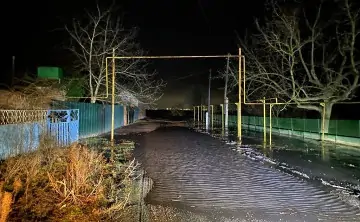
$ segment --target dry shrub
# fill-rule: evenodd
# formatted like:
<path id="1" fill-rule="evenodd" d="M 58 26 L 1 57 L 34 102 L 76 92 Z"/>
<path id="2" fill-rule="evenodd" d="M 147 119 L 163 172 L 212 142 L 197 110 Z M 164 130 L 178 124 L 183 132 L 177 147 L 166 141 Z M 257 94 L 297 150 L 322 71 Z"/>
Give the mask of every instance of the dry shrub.
<path id="1" fill-rule="evenodd" d="M 19 177 L 16 177 L 13 184 L 13 191 L 15 195 L 18 194 L 21 189 L 23 185 L 22 182 Z"/>
<path id="2" fill-rule="evenodd" d="M 35 221 L 50 220 L 55 221 L 59 218 L 67 217 L 70 221 L 77 220 L 82 218 L 88 221 L 92 221 L 91 217 L 97 213 L 91 211 L 97 207 L 97 201 L 103 197 L 103 180 L 104 168 L 106 164 L 102 155 L 80 144 L 74 144 L 68 148 L 56 148 L 50 138 L 43 138 L 39 148 L 34 152 L 9 158 L 0 166 L 0 181 L 3 181 L 3 189 L 13 194 L 15 201 L 13 208 L 10 213 L 11 220 L 26 220 Z"/>
<path id="3" fill-rule="evenodd" d="M 51 171 L 58 166 L 60 161 L 61 163 L 64 154 L 64 150 L 58 147 L 57 148 L 57 144 L 56 139 L 55 139 L 48 135 L 41 135 L 38 150 L 37 154 L 38 153 L 39 154 L 41 159 L 42 165 L 45 165 L 48 171 Z"/>
<path id="4" fill-rule="evenodd" d="M 26 85 L 12 89 L 6 90 L 0 90 L 0 95 L 2 95 L 0 98 L 0 109 L 26 109 L 30 110 L 35 109 L 48 109 L 50 106 L 53 100 L 58 100 L 62 101 L 65 100 L 66 92 L 62 89 L 60 87 L 56 81 L 50 80 L 38 80 L 30 83 L 26 83 Z"/>
<path id="5" fill-rule="evenodd" d="M 4 181 L 0 181 L 0 219 L 2 214 L 1 211 L 2 213 L 2 205 L 1 207 L 2 203 L 3 191 Z"/>
<path id="6" fill-rule="evenodd" d="M 33 180 L 38 179 L 36 177 L 40 170 L 41 160 L 41 156 L 36 152 L 28 155 L 24 155 L 20 158 L 14 157 L 8 159 L 5 164 L 5 170 L 3 180 L 4 178 L 4 185 L 7 190 L 14 191 L 17 195 L 23 187 L 22 182 L 23 179 L 25 185 L 25 194 L 26 200 L 28 197 L 29 187 Z"/>
<path id="7" fill-rule="evenodd" d="M 0 201 L 2 198 L 2 193 L 4 185 L 4 181 L 0 181 Z M 1 207 L 0 205 L 0 209 L 1 211 Z"/>
<path id="8" fill-rule="evenodd" d="M 66 162 L 65 171 L 59 174 L 59 172 L 48 172 L 50 184 L 53 189 L 62 199 L 60 203 L 69 202 L 76 204 L 80 204 L 97 201 L 102 196 L 103 186 L 105 161 L 102 155 L 85 147 L 80 144 L 74 144 L 66 150 L 65 155 Z"/>
<path id="9" fill-rule="evenodd" d="M 13 197 L 15 197 L 22 187 L 22 183 L 20 179 L 17 176 L 13 183 L 13 193 L 5 191 L 4 194 L 2 194 L 3 182 L 0 183 L 0 201 L 1 199 L 0 206 L 0 222 L 6 222 L 9 215 L 11 211 L 11 206 L 13 201 Z"/>
<path id="10" fill-rule="evenodd" d="M 138 192 L 133 185 L 133 181 L 138 178 L 134 178 L 136 170 L 138 169 L 139 164 L 134 159 L 126 164 L 119 166 L 123 169 L 116 170 L 119 174 L 111 179 L 107 185 L 108 189 L 106 193 L 109 196 L 106 196 L 107 200 L 112 203 L 105 210 L 104 208 L 103 214 L 107 214 L 109 217 L 113 217 L 121 211 L 129 204 L 133 203 L 139 200 L 135 199 L 138 197 Z"/>
<path id="11" fill-rule="evenodd" d="M 11 210 L 12 198 L 12 193 L 10 192 L 4 192 L 3 196 L 2 194 L 1 204 L 0 221 L 1 222 L 6 222 L 9 214 Z"/>
<path id="12" fill-rule="evenodd" d="M 10 203 L 14 201 L 12 208 L 7 207 L 0 209 L 10 213 L 8 218 L 12 220 L 39 221 L 49 220 L 58 221 L 64 220 L 69 221 L 97 221 L 102 218 L 106 221 L 116 218 L 116 214 L 121 214 L 129 204 L 134 204 L 138 199 L 137 192 L 133 183 L 136 178 L 136 172 L 138 165 L 135 159 L 129 162 L 123 161 L 107 162 L 104 153 L 100 153 L 76 142 L 67 148 L 57 148 L 51 138 L 43 137 L 37 151 L 9 158 L 0 165 L 0 190 L 8 192 L 12 195 Z M 124 152 L 128 154 L 131 144 L 126 144 L 123 151 L 116 149 L 122 155 L 115 155 L 120 159 L 124 157 Z M 4 192 L 0 193 L 0 197 L 4 198 Z M 7 201 L 9 197 L 7 193 Z"/>

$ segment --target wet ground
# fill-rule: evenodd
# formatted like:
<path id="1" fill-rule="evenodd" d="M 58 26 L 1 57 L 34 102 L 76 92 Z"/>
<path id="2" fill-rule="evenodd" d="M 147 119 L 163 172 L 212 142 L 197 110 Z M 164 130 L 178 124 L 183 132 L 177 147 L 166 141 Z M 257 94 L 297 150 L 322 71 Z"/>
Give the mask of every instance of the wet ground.
<path id="1" fill-rule="evenodd" d="M 272 140 L 272 146 L 269 145 L 269 135 L 267 135 L 267 144 L 263 143 L 263 134 L 258 132 L 248 131 L 243 131 L 243 144 L 249 149 L 242 149 L 241 154 L 253 159 L 273 164 L 284 171 L 292 173 L 302 177 L 317 181 L 323 184 L 348 191 L 356 197 L 360 198 L 360 148 L 341 145 L 330 143 L 323 143 L 319 141 L 302 139 L 273 135 Z M 221 130 L 215 130 L 211 132 L 212 136 L 231 144 L 236 140 L 236 131 L 230 132 L 230 136 L 226 137 L 221 133 Z"/>
<path id="2" fill-rule="evenodd" d="M 167 127 L 139 136 L 130 136 L 137 140 L 136 156 L 155 183 L 154 189 L 150 193 L 147 200 L 151 203 L 177 207 L 190 210 L 205 215 L 215 221 L 221 221 L 220 218 L 233 218 L 233 221 L 351 221 L 360 221 L 360 211 L 357 205 L 359 200 L 355 193 L 351 194 L 346 187 L 353 187 L 354 193 L 358 184 L 358 162 L 356 158 L 357 152 L 353 153 L 332 151 L 330 147 L 318 149 L 316 144 L 290 141 L 284 138 L 274 138 L 274 146 L 270 148 L 262 145 L 259 135 L 249 133 L 244 139 L 241 146 L 231 143 L 231 137 L 224 138 L 215 132 L 211 135 L 180 127 Z M 332 162 L 335 157 L 341 160 Z M 334 182 L 331 178 L 340 178 Z M 346 158 L 342 158 L 347 153 Z"/>

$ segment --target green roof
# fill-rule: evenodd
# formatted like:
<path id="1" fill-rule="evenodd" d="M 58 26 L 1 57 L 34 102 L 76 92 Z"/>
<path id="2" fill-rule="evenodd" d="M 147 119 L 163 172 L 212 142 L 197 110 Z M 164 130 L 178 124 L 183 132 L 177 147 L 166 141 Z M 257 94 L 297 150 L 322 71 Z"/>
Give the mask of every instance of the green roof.
<path id="1" fill-rule="evenodd" d="M 37 74 L 38 78 L 53 79 L 62 79 L 63 77 L 63 70 L 61 68 L 57 67 L 38 67 L 37 72 Z"/>

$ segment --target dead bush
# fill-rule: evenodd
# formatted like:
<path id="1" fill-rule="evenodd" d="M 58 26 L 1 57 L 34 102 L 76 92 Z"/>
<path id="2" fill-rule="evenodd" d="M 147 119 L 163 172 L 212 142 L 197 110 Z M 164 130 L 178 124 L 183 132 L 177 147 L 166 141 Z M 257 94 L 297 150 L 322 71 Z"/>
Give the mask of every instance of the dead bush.
<path id="1" fill-rule="evenodd" d="M 38 80 L 24 81 L 13 88 L 8 90 L 0 90 L 1 97 L 0 98 L 0 109 L 24 109 L 28 110 L 39 109 L 49 109 L 53 100 L 65 101 L 66 92 L 59 84 L 58 82 L 50 80 L 44 79 L 36 79 Z"/>
<path id="2" fill-rule="evenodd" d="M 77 221 L 82 220 L 89 221 L 110 220 L 116 218 L 128 206 L 135 203 L 138 199 L 138 192 L 134 182 L 138 165 L 135 160 L 129 161 L 123 160 L 126 156 L 130 157 L 131 143 L 124 144 L 123 148 L 119 147 L 112 149 L 115 153 L 115 161 L 109 161 L 104 153 L 110 153 L 110 148 L 105 143 L 104 149 L 94 149 L 76 142 L 67 148 L 60 148 L 55 146 L 51 139 L 44 137 L 37 151 L 6 159 L 0 166 L 0 199 L 6 198 L 7 202 L 12 203 L 3 207 L 0 211 L 6 211 L 11 221 L 23 220 L 28 221 L 42 221 L 46 220 L 57 221 Z"/>
<path id="3" fill-rule="evenodd" d="M 70 148 L 66 149 L 64 157 L 66 165 L 64 171 L 60 173 L 58 172 L 47 172 L 50 184 L 53 189 L 62 199 L 60 203 L 61 205 L 65 202 L 71 202 L 76 204 L 80 204 L 97 201 L 102 196 L 105 165 L 105 161 L 102 155 L 94 151 L 89 150 L 88 148 L 80 144 L 73 144 Z"/>

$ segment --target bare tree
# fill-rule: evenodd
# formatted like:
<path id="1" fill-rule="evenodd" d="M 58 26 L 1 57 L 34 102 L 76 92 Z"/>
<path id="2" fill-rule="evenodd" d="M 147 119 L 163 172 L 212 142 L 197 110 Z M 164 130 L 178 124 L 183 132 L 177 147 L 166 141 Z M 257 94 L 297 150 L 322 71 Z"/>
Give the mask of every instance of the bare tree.
<path id="1" fill-rule="evenodd" d="M 265 97 L 267 103 L 271 102 L 275 103 L 277 97 L 278 103 L 285 103 L 287 100 L 278 96 L 275 92 L 266 87 L 254 87 L 255 81 L 250 81 L 244 77 L 243 78 L 241 83 L 242 87 L 246 80 L 245 95 L 246 102 L 251 104 L 243 106 L 243 108 L 246 112 L 250 114 L 259 116 L 263 114 L 263 110 L 262 101 Z M 220 78 L 224 79 L 228 78 L 228 84 L 225 84 L 226 89 L 226 96 L 232 101 L 237 103 L 238 97 L 238 88 L 239 84 L 238 79 L 238 62 L 231 62 L 229 67 L 230 67 L 226 73 L 227 68 L 218 72 L 220 75 L 216 78 Z M 289 104 L 282 104 L 273 106 L 272 111 L 272 115 L 277 117 L 281 115 L 279 114 L 288 108 Z M 246 76 L 250 75 L 247 71 Z M 259 105 L 255 105 L 256 102 Z M 253 53 L 249 56 L 254 55 Z M 244 95 L 242 95 L 242 100 Z M 249 64 L 246 65 L 249 66 Z"/>
<path id="2" fill-rule="evenodd" d="M 360 86 L 359 79 L 359 61 L 356 55 L 356 42 L 359 31 L 357 24 L 359 13 L 347 0 L 330 3 L 337 4 L 341 11 L 330 18 L 322 15 L 323 3 L 317 7 L 314 13 L 308 13 L 305 9 L 299 11 L 299 7 L 292 11 L 276 2 L 271 2 L 271 14 L 262 25 L 256 20 L 257 34 L 253 34 L 247 39 L 241 40 L 241 46 L 244 50 L 247 61 L 246 84 L 248 97 L 260 99 L 264 96 L 271 95 L 286 103 L 294 103 L 298 108 L 316 111 L 325 115 L 325 131 L 327 132 L 333 105 L 338 102 L 352 99 L 356 90 Z M 233 70 L 233 80 L 237 79 L 236 71 Z M 234 80 L 232 84 L 238 84 Z M 325 105 L 325 113 L 322 112 Z"/>
<path id="3" fill-rule="evenodd" d="M 137 34 L 136 29 L 127 30 L 120 24 L 120 18 L 113 18 L 113 8 L 111 7 L 106 10 L 101 10 L 98 4 L 94 13 L 87 11 L 84 19 L 75 19 L 71 26 L 64 27 L 72 39 L 70 50 L 77 57 L 76 66 L 78 71 L 83 73 L 87 76 L 88 88 L 92 104 L 98 100 L 104 100 L 106 93 L 106 68 L 111 75 L 111 60 L 108 60 L 108 66 L 106 66 L 106 58 L 111 56 L 114 49 L 116 56 L 141 56 L 145 53 L 140 49 L 135 39 Z M 139 59 L 116 59 L 116 88 L 117 102 L 128 103 L 135 105 L 139 103 L 146 104 L 152 104 L 162 97 L 162 90 L 165 84 L 162 80 L 157 80 L 155 74 L 146 72 L 146 61 Z M 110 75 L 109 82 L 111 81 Z"/>

